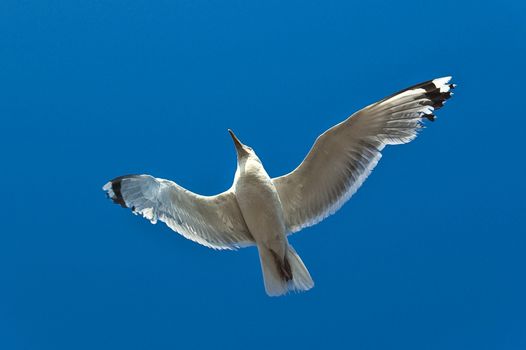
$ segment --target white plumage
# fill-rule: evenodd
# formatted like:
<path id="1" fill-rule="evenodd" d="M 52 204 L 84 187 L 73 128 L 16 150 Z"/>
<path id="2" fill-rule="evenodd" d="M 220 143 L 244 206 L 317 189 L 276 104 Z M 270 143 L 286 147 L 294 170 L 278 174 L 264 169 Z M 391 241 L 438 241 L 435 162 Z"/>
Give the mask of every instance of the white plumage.
<path id="1" fill-rule="evenodd" d="M 403 90 L 364 108 L 319 136 L 303 162 L 291 173 L 271 179 L 253 150 L 240 142 L 234 134 L 230 131 L 236 147 L 238 163 L 233 185 L 229 190 L 215 196 L 202 196 L 189 191 L 170 181 L 146 175 L 121 176 L 108 182 L 103 188 L 112 200 L 155 223 L 159 220 L 166 223 L 171 229 L 196 242 L 213 249 L 233 249 L 254 245 L 258 248 L 266 290 L 269 295 L 281 295 L 290 290 L 308 290 L 315 284 L 300 258 L 288 242 L 286 235 L 317 223 L 338 210 L 358 189 L 381 158 L 381 152 L 385 146 L 407 143 L 414 139 L 421 128 L 423 119 L 435 120 L 434 112 L 441 107 L 450 96 L 455 85 L 449 83 L 451 76 L 425 82 Z"/>

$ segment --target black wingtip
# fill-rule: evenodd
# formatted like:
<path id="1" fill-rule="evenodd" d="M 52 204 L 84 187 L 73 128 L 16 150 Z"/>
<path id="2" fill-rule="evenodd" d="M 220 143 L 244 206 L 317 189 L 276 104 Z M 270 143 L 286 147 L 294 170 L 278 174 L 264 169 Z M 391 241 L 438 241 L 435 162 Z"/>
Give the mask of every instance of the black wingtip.
<path id="1" fill-rule="evenodd" d="M 424 114 L 423 117 L 427 118 L 429 121 L 434 122 L 436 120 L 436 116 L 433 114 Z"/>
<path id="2" fill-rule="evenodd" d="M 450 78 L 439 78 L 426 83 L 421 87 L 425 89 L 425 94 L 426 98 L 430 101 L 428 105 L 432 106 L 434 111 L 439 109 L 444 106 L 445 102 L 453 96 L 452 90 L 456 87 L 456 84 L 448 83 Z M 429 114 L 423 114 L 422 117 L 427 119 L 430 121 L 436 121 L 436 116 L 431 113 Z"/>
<path id="3" fill-rule="evenodd" d="M 395 93 L 381 100 L 385 101 L 391 98 L 407 91 L 419 89 L 425 90 L 423 93 L 426 98 L 419 97 L 421 106 L 429 106 L 430 108 L 420 113 L 420 118 L 432 121 L 436 121 L 436 116 L 432 113 L 444 106 L 445 102 L 454 95 L 452 91 L 457 85 L 449 82 L 453 77 L 447 76 L 445 77 L 439 78 L 423 82 L 412 86 Z"/>
<path id="4" fill-rule="evenodd" d="M 121 189 L 122 185 L 122 181 L 131 178 L 138 177 L 141 175 L 131 174 L 117 177 L 109 181 L 103 188 L 106 192 L 107 197 L 111 199 L 115 204 L 119 204 L 122 207 L 126 208 L 128 207 L 123 197 Z"/>
<path id="5" fill-rule="evenodd" d="M 443 106 L 445 102 L 446 101 L 437 100 L 439 101 L 432 101 L 431 105 L 432 105 L 434 109 L 438 109 L 442 107 L 443 107 Z"/>
<path id="6" fill-rule="evenodd" d="M 122 195 L 121 190 L 121 185 L 122 179 L 117 178 L 117 179 L 111 181 L 111 184 L 112 190 L 114 194 L 111 198 L 112 199 L 114 203 L 121 205 L 123 207 L 127 207 Z"/>

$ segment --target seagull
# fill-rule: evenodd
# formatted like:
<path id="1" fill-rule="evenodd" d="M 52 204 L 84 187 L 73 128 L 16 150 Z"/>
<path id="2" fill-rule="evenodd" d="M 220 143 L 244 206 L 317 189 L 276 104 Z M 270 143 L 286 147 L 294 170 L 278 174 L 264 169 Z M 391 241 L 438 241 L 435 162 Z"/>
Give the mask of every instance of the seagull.
<path id="1" fill-rule="evenodd" d="M 205 196 L 194 193 L 171 181 L 147 175 L 129 175 L 117 177 L 104 185 L 103 189 L 114 203 L 131 209 L 134 214 L 140 215 L 154 223 L 160 221 L 186 238 L 213 249 L 236 249 L 255 245 L 258 249 L 266 293 L 270 296 L 278 296 L 293 291 L 306 291 L 313 287 L 314 283 L 302 260 L 288 241 L 288 235 L 318 223 L 341 208 L 359 188 L 381 158 L 381 152 L 386 145 L 404 144 L 412 141 L 423 127 L 424 119 L 434 121 L 436 112 L 450 98 L 455 84 L 450 84 L 451 77 L 443 77 L 421 83 L 400 91 L 362 109 L 320 135 L 303 161 L 295 170 L 283 176 L 271 178 L 253 149 L 240 141 L 229 128 L 237 155 L 237 167 L 231 189 L 214 196 Z"/>

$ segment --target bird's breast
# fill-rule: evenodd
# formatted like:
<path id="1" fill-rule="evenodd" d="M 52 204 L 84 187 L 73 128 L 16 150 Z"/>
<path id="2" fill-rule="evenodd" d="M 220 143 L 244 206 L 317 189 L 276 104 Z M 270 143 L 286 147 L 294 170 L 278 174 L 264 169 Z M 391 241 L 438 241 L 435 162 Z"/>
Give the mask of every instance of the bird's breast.
<path id="1" fill-rule="evenodd" d="M 235 184 L 234 189 L 239 206 L 246 223 L 252 235 L 258 244 L 263 244 L 267 246 L 282 246 L 285 239 L 285 227 L 282 209 L 278 194 L 270 178 L 264 169 L 243 173 L 239 175 Z"/>

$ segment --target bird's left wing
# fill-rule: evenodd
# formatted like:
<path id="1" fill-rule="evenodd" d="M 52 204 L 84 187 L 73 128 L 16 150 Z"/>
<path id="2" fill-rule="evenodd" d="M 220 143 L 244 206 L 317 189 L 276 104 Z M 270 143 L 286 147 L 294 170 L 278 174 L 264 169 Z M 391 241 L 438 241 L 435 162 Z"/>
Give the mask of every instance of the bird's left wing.
<path id="1" fill-rule="evenodd" d="M 254 240 L 249 232 L 239 208 L 234 194 L 230 190 L 215 196 L 202 196 L 187 190 L 171 181 L 146 175 L 129 175 L 116 178 L 108 182 L 103 188 L 114 202 L 132 210 L 135 215 L 140 214 L 154 224 L 159 220 L 165 223 L 173 230 L 181 234 L 186 238 L 213 249 L 234 249 L 254 244 Z"/>
<path id="2" fill-rule="evenodd" d="M 272 179 L 283 207 L 287 231 L 294 232 L 315 224 L 335 212 L 354 194 L 376 165 L 380 158 L 382 149 L 387 145 L 403 144 L 412 141 L 421 127 L 422 119 L 434 120 L 434 111 L 440 108 L 450 96 L 454 84 L 449 84 L 450 76 L 429 81 L 410 87 L 392 95 L 357 112 L 347 119 L 319 136 L 303 162 L 291 173 Z"/>

